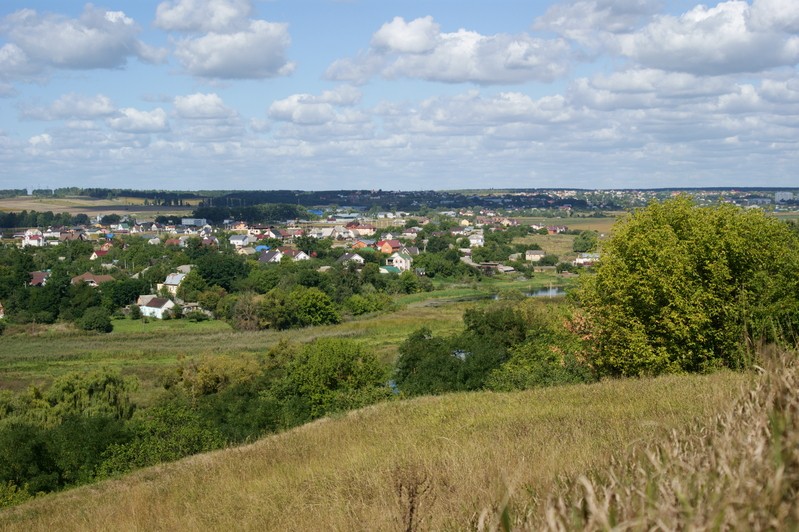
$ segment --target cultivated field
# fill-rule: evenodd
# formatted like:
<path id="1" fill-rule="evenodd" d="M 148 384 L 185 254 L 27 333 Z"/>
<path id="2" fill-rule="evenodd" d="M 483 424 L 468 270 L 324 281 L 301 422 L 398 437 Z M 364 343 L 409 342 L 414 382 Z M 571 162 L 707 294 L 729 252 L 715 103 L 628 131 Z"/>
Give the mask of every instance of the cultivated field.
<path id="1" fill-rule="evenodd" d="M 189 215 L 195 207 L 186 205 L 182 206 L 145 206 L 141 198 L 119 198 L 107 200 L 84 197 L 51 198 L 33 197 L 16 197 L 14 198 L 0 198 L 0 211 L 10 212 L 33 211 L 41 212 L 66 213 L 73 215 L 84 213 L 89 215 L 126 214 L 151 218 L 161 215 L 180 214 Z"/>

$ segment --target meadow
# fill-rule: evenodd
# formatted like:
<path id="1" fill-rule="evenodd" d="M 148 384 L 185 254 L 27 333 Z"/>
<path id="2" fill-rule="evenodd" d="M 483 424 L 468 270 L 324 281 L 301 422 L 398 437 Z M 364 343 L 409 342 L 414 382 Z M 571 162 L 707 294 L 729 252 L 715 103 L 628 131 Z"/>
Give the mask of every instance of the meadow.
<path id="1" fill-rule="evenodd" d="M 495 515 L 526 516 L 563 480 L 608 463 L 611 456 L 624 454 L 636 446 L 654 441 L 725 409 L 753 379 L 746 374 L 723 372 L 705 376 L 671 376 L 652 379 L 614 380 L 595 384 L 547 388 L 506 394 L 482 392 L 387 402 L 264 438 L 252 444 L 226 449 L 135 472 L 124 477 L 45 496 L 0 512 L 0 527 L 4 530 L 302 530 L 397 530 L 487 528 Z"/>

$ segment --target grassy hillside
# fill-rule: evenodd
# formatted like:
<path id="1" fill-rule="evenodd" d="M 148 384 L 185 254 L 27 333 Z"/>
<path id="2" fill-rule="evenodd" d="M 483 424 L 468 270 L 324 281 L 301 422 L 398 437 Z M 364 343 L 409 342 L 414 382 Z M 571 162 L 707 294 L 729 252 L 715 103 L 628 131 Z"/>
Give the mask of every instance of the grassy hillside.
<path id="1" fill-rule="evenodd" d="M 573 476 L 606 463 L 611 453 L 626 453 L 633 444 L 661 438 L 671 430 L 723 410 L 751 381 L 742 374 L 719 373 L 708 376 L 676 376 L 544 389 L 508 394 L 478 393 L 441 396 L 382 404 L 333 419 L 326 419 L 241 447 L 224 450 L 137 472 L 126 477 L 47 496 L 0 512 L 0 528 L 7 530 L 158 530 L 237 529 L 313 530 L 460 529 L 477 526 L 483 516 L 496 512 L 512 494 L 509 512 L 522 516 L 535 501 L 545 497 L 561 475 Z"/>

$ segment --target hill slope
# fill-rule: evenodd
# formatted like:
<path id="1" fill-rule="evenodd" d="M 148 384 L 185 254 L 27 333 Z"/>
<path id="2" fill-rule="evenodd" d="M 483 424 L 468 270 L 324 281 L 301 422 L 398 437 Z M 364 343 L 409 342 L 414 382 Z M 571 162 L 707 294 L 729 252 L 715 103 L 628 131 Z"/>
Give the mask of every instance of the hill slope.
<path id="1" fill-rule="evenodd" d="M 476 525 L 483 510 L 501 505 L 508 492 L 529 495 L 518 499 L 528 500 L 544 495 L 559 475 L 573 475 L 604 462 L 612 451 L 624 452 L 633 442 L 661 436 L 667 431 L 721 410 L 739 395 L 748 378 L 737 374 L 721 373 L 709 376 L 676 376 L 647 380 L 627 380 L 506 394 L 481 393 L 452 395 L 386 403 L 337 418 L 324 420 L 244 446 L 224 450 L 137 472 L 123 478 L 44 497 L 0 512 L 0 528 L 10 530 L 51 530 L 318 529 L 353 530 L 357 529 L 462 528 Z"/>

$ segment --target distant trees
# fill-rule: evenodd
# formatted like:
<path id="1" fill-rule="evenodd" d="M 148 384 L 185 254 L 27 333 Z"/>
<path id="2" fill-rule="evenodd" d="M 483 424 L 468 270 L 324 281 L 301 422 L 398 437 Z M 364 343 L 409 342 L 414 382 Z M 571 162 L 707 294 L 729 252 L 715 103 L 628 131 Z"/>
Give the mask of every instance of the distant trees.
<path id="1" fill-rule="evenodd" d="M 719 367 L 741 368 L 747 365 L 753 347 L 757 342 L 792 338 L 799 330 L 799 237 L 784 223 L 758 210 L 743 210 L 730 204 L 699 208 L 689 197 L 682 196 L 636 211 L 619 222 L 603 248 L 603 255 L 595 276 L 584 276 L 579 296 L 586 318 L 584 333 L 590 337 L 590 363 L 602 375 L 634 375 L 686 371 L 705 371 Z"/>

